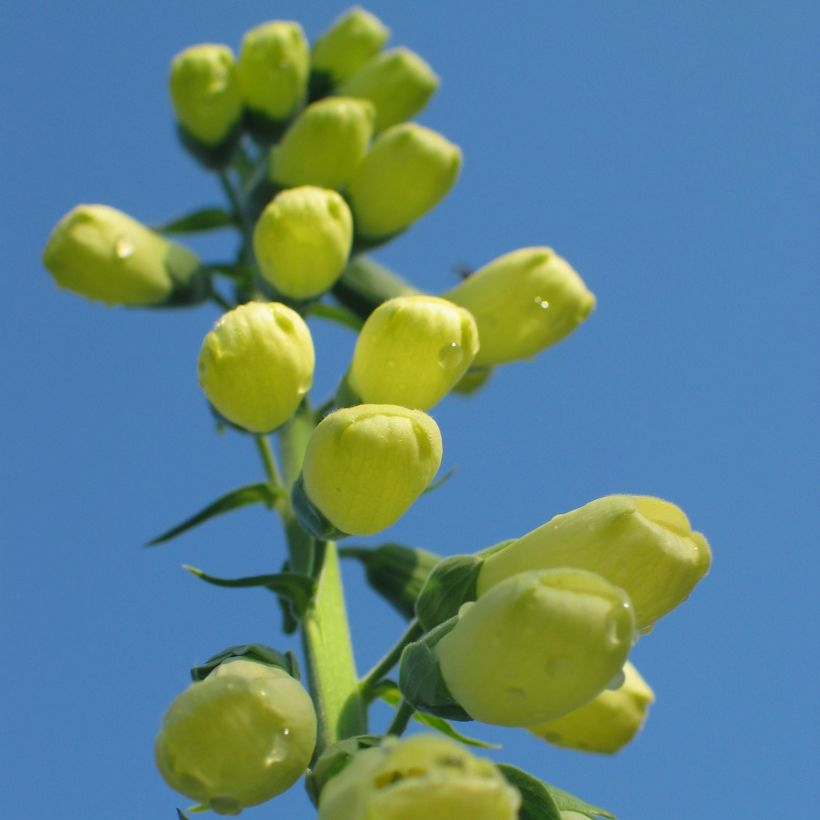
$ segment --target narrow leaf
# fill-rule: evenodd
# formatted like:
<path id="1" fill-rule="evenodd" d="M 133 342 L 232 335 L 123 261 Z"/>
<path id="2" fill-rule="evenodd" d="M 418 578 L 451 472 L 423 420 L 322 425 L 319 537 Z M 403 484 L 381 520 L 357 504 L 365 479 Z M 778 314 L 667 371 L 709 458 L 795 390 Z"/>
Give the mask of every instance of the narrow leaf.
<path id="1" fill-rule="evenodd" d="M 457 467 L 454 467 L 449 470 L 440 478 L 430 484 L 423 492 L 423 494 L 430 493 L 438 489 L 446 483 L 457 471 Z"/>
<path id="2" fill-rule="evenodd" d="M 561 820 L 560 811 L 546 787 L 541 781 L 524 771 L 508 764 L 496 764 L 507 781 L 519 791 L 522 799 L 522 803 L 518 815 L 519 820 Z"/>
<path id="3" fill-rule="evenodd" d="M 252 576 L 233 579 L 225 579 L 210 575 L 190 565 L 183 565 L 184 569 L 204 581 L 217 586 L 232 588 L 243 588 L 262 587 L 290 600 L 299 612 L 303 612 L 312 597 L 315 582 L 308 576 L 295 573 L 283 573 Z"/>
<path id="4" fill-rule="evenodd" d="M 231 212 L 215 207 L 206 207 L 187 214 L 154 228 L 158 233 L 172 234 L 193 233 L 213 230 L 237 224 Z"/>
<path id="5" fill-rule="evenodd" d="M 214 517 L 251 504 L 262 503 L 269 505 L 273 504 L 278 494 L 266 483 L 259 483 L 241 487 L 231 491 L 186 520 L 163 533 L 147 543 L 146 546 L 154 546 L 168 541 L 202 523 Z"/>
<path id="6" fill-rule="evenodd" d="M 432 715 L 416 711 L 413 717 L 417 722 L 439 732 L 452 739 L 469 746 L 491 749 L 497 749 L 501 748 L 500 744 L 495 744 L 469 737 L 459 732 L 445 719 Z M 394 684 L 386 681 L 387 685 L 379 685 L 379 697 L 393 707 L 397 707 L 402 700 L 399 688 Z"/>
<path id="7" fill-rule="evenodd" d="M 362 319 L 352 312 L 340 306 L 329 305 L 316 302 L 309 305 L 307 310 L 308 314 L 327 319 L 349 328 L 357 332 L 361 329 L 364 323 Z"/>
<path id="8" fill-rule="evenodd" d="M 603 817 L 609 820 L 617 820 L 616 815 L 600 807 L 591 804 L 559 788 L 548 783 L 543 783 L 544 787 L 546 788 L 559 810 L 564 811 L 574 811 L 583 814 L 591 818 Z"/>
<path id="9" fill-rule="evenodd" d="M 181 810 L 177 809 L 176 809 L 178 817 L 178 820 L 189 820 L 189 819 Z"/>

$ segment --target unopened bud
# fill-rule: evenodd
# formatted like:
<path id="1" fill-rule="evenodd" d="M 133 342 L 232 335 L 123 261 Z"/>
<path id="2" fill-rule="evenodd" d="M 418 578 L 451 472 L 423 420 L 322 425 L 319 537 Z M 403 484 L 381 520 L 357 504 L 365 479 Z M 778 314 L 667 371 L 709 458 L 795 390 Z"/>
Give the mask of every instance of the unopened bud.
<path id="1" fill-rule="evenodd" d="M 346 96 L 363 98 L 371 101 L 376 107 L 375 127 L 377 132 L 411 118 L 425 106 L 438 87 L 439 79 L 428 64 L 417 53 L 405 48 L 396 48 L 383 53 L 371 60 L 337 88 L 337 93 Z"/>
<path id="2" fill-rule="evenodd" d="M 222 815 L 237 815 L 244 808 L 262 803 L 287 790 L 304 772 L 313 752 L 316 736 L 316 717 L 311 698 L 299 682 L 282 669 L 247 660 L 234 660 L 222 664 L 204 680 L 192 684 L 175 699 L 165 716 L 155 743 L 155 759 L 160 772 L 171 787 Z"/>
<path id="3" fill-rule="evenodd" d="M 337 19 L 314 43 L 311 55 L 311 66 L 314 71 L 322 72 L 329 75 L 331 84 L 337 84 L 351 76 L 380 51 L 389 37 L 389 29 L 374 15 L 357 6 L 352 8 Z"/>
<path id="4" fill-rule="evenodd" d="M 470 310 L 478 325 L 481 347 L 475 361 L 476 366 L 489 366 L 531 357 L 567 336 L 587 317 L 594 307 L 595 299 L 578 275 L 565 260 L 546 247 L 533 247 L 518 250 L 499 257 L 469 276 L 442 296 Z"/>
<path id="5" fill-rule="evenodd" d="M 222 316 L 204 340 L 199 358 L 199 381 L 208 399 L 215 409 L 230 422 L 254 433 L 265 433 L 276 429 L 289 419 L 312 384 L 314 365 L 314 350 L 310 333 L 303 319 L 292 309 L 280 303 L 251 302 L 235 308 Z"/>
<path id="6" fill-rule="evenodd" d="M 408 123 L 391 127 L 377 138 L 348 188 L 354 217 L 356 235 L 368 239 L 384 238 L 403 230 L 434 207 L 447 194 L 457 178 L 461 164 L 461 152 L 458 147 L 436 132 L 414 123 Z"/>
<path id="7" fill-rule="evenodd" d="M 473 603 L 463 604 L 454 627 L 435 646 L 443 679 L 453 697 L 471 717 L 488 723 L 511 726 L 528 726 L 556 718 L 577 708 L 598 694 L 622 668 L 634 639 L 634 618 L 627 593 L 593 573 L 568 568 L 548 571 L 519 573 L 496 586 Z"/>
<path id="8" fill-rule="evenodd" d="M 79 205 L 62 218 L 50 235 L 43 256 L 43 262 L 58 285 L 88 298 L 108 303 L 134 306 L 161 304 L 170 298 L 177 289 L 186 287 L 201 264 L 197 255 L 183 246 L 168 240 L 122 212 L 104 205 Z"/>

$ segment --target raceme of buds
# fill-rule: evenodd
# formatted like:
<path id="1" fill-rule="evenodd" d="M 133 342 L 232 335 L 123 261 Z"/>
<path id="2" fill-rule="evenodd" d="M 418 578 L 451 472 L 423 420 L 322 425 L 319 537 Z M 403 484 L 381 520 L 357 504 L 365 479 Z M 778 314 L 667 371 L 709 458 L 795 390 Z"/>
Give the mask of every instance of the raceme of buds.
<path id="1" fill-rule="evenodd" d="M 265 433 L 276 429 L 289 419 L 312 384 L 314 365 L 314 350 L 310 332 L 301 317 L 289 307 L 279 303 L 250 302 L 235 308 L 222 316 L 204 340 L 199 357 L 199 381 L 209 401 L 222 416 L 234 424 L 254 433 Z"/>
<path id="2" fill-rule="evenodd" d="M 565 260 L 546 247 L 529 247 L 503 255 L 469 276 L 443 296 L 468 309 L 475 317 L 479 330 L 481 349 L 474 362 L 478 366 L 494 365 L 530 357 L 567 336 L 590 314 L 595 304 L 595 298 L 578 275 Z"/>
<path id="3" fill-rule="evenodd" d="M 310 186 L 282 190 L 263 211 L 255 227 L 253 238 L 254 249 L 261 273 L 281 294 L 297 299 L 304 299 L 320 295 L 333 285 L 346 265 L 352 242 L 352 218 L 348 206 L 339 194 L 331 190 Z"/>
<path id="4" fill-rule="evenodd" d="M 235 69 L 233 54 L 230 48 L 223 45 L 203 44 L 190 47 L 176 55 L 172 61 L 169 81 L 171 97 L 177 120 L 192 137 L 209 146 L 215 146 L 222 142 L 239 122 L 242 114 L 242 101 Z"/>
<path id="5" fill-rule="evenodd" d="M 495 585 L 521 571 L 559 567 L 574 567 L 595 572 L 626 591 L 633 603 L 638 630 L 644 630 L 687 598 L 696 584 L 708 571 L 711 561 L 710 547 L 702 534 L 693 531 L 687 517 L 679 507 L 667 501 L 648 496 L 613 495 L 602 498 L 555 518 L 512 543 L 504 549 L 487 557 L 479 575 L 477 588 L 479 596 Z"/>
<path id="6" fill-rule="evenodd" d="M 529 726 L 567 714 L 597 695 L 621 670 L 634 640 L 634 617 L 627 593 L 593 573 L 569 568 L 534 572 L 521 572 L 496 586 L 473 603 L 462 605 L 455 626 L 435 646 L 443 680 L 454 698 L 472 718 L 489 723 L 510 726 Z"/>
<path id="7" fill-rule="evenodd" d="M 186 248 L 161 236 L 119 210 L 103 205 L 78 205 L 62 218 L 50 235 L 42 259 L 58 285 L 88 298 L 100 300 L 106 303 L 135 306 L 160 304 L 171 298 L 176 289 L 187 285 L 201 265 L 198 256 Z"/>
<path id="8" fill-rule="evenodd" d="M 305 453 L 302 477 L 307 500 L 341 533 L 363 535 L 376 533 L 397 521 L 426 488 L 438 470 L 442 455 L 441 435 L 435 421 L 423 412 L 398 406 L 365 404 L 339 410 L 325 417 L 314 430 Z"/>
<path id="9" fill-rule="evenodd" d="M 330 97 L 309 105 L 298 117 L 286 132 L 280 144 L 271 150 L 268 175 L 272 181 L 282 187 L 313 185 L 334 189 L 342 188 L 356 172 L 364 158 L 373 133 L 374 109 L 369 101 L 345 97 Z"/>
<path id="10" fill-rule="evenodd" d="M 336 89 L 336 93 L 346 96 L 363 98 L 371 101 L 376 107 L 375 127 L 377 132 L 411 118 L 425 106 L 438 87 L 439 79 L 428 64 L 417 53 L 405 48 L 396 48 L 385 52 L 372 59 Z"/>
<path id="11" fill-rule="evenodd" d="M 311 68 L 315 71 L 324 72 L 330 75 L 332 83 L 339 83 L 352 75 L 373 57 L 377 55 L 388 39 L 390 32 L 376 16 L 359 7 L 354 7 L 337 19 L 330 28 L 319 37 L 313 45 L 311 55 Z"/>
<path id="12" fill-rule="evenodd" d="M 416 295 L 391 299 L 377 308 L 366 321 L 358 338 L 349 375 L 350 388 L 365 402 L 396 404 L 426 410 L 440 401 L 467 371 L 478 349 L 478 332 L 472 316 L 465 310 L 443 299 L 431 296 Z"/>
<path id="13" fill-rule="evenodd" d="M 422 734 L 398 741 L 388 737 L 381 745 L 357 752 L 347 766 L 324 786 L 319 801 L 319 820 L 401 820 L 470 818 L 474 820 L 516 820 L 521 801 L 518 791 L 508 784 L 501 772 L 488 760 L 473 756 L 463 746 L 443 737 Z"/>
<path id="14" fill-rule="evenodd" d="M 288 119 L 303 99 L 305 94 L 309 63 L 309 48 L 301 27 L 297 22 L 283 21 L 272 21 L 255 27 L 245 34 L 238 59 L 238 69 L 241 92 L 246 106 L 254 112 L 276 122 Z"/>
<path id="15" fill-rule="evenodd" d="M 155 759 L 160 772 L 171 787 L 220 814 L 236 815 L 244 808 L 264 802 L 285 791 L 302 775 L 312 755 L 316 738 L 316 716 L 311 698 L 299 682 L 282 669 L 248 660 L 232 660 L 224 663 L 203 680 L 193 683 L 175 699 L 165 716 L 155 743 Z"/>
<path id="16" fill-rule="evenodd" d="M 389 128 L 376 139 L 359 170 L 349 184 L 348 188 L 357 236 L 373 239 L 392 235 L 404 229 L 435 206 L 449 192 L 459 173 L 462 156 L 458 147 L 436 132 L 414 123 L 406 123 Z"/>
<path id="17" fill-rule="evenodd" d="M 609 754 L 615 753 L 632 740 L 645 721 L 650 706 L 654 701 L 654 693 L 634 666 L 628 660 L 623 669 L 624 679 L 620 687 L 614 690 L 606 689 L 580 708 L 554 720 L 535 726 L 528 727 L 531 732 L 553 744 L 582 751 Z"/>

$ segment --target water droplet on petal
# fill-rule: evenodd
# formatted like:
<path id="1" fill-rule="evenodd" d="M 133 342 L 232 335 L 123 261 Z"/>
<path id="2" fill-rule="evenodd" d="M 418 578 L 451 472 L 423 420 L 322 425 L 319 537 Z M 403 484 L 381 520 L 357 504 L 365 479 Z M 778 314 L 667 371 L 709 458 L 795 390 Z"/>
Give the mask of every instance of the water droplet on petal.
<path id="1" fill-rule="evenodd" d="M 238 815 L 242 809 L 241 803 L 237 799 L 227 796 L 214 796 L 209 801 L 209 805 L 212 810 L 219 814 L 228 815 Z"/>
<path id="2" fill-rule="evenodd" d="M 605 623 L 606 639 L 609 645 L 613 647 L 619 646 L 625 643 L 631 643 L 633 638 L 633 631 L 631 621 L 627 616 L 631 606 L 627 602 L 621 606 L 617 607 L 608 613 Z"/>
<path id="3" fill-rule="evenodd" d="M 116 257 L 120 259 L 125 259 L 131 256 L 135 252 L 136 248 L 132 240 L 126 235 L 118 238 L 115 243 L 114 248 Z"/>
<path id="4" fill-rule="evenodd" d="M 551 306 L 548 300 L 544 299 L 540 296 L 535 296 L 534 303 L 537 308 L 541 310 L 546 310 Z"/>
<path id="5" fill-rule="evenodd" d="M 439 351 L 438 359 L 441 366 L 446 369 L 456 369 L 461 363 L 463 359 L 463 350 L 461 346 L 458 342 L 453 341 L 443 346 Z"/>

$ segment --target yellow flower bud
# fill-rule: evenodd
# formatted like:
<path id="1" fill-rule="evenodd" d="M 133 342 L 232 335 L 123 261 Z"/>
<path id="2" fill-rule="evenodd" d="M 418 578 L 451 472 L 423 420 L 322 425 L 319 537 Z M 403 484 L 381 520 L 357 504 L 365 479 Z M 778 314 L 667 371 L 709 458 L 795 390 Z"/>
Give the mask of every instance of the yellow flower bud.
<path id="1" fill-rule="evenodd" d="M 428 64 L 417 53 L 405 48 L 396 48 L 383 53 L 371 60 L 336 89 L 338 94 L 351 97 L 360 97 L 371 101 L 376 107 L 375 127 L 377 132 L 411 118 L 425 106 L 438 87 L 439 79 Z"/>
<path id="2" fill-rule="evenodd" d="M 223 141 L 240 120 L 242 113 L 242 102 L 231 49 L 225 45 L 203 44 L 190 47 L 176 55 L 172 62 L 169 82 L 171 97 L 177 119 L 192 137 L 209 146 L 217 145 Z"/>
<path id="3" fill-rule="evenodd" d="M 348 186 L 357 235 L 372 239 L 389 236 L 404 229 L 434 207 L 448 192 L 457 178 L 461 164 L 461 150 L 436 132 L 414 123 L 408 123 L 391 127 L 377 138 L 357 173 Z"/>
<path id="4" fill-rule="evenodd" d="M 314 365 L 314 351 L 311 336 L 306 324 L 296 312 L 283 304 L 252 302 L 235 308 L 222 316 L 204 340 L 199 358 L 199 381 L 208 399 L 220 414 L 234 424 L 255 433 L 266 433 L 277 428 L 289 419 L 312 384 Z"/>
<path id="5" fill-rule="evenodd" d="M 359 751 L 341 772 L 329 780 L 322 791 L 319 804 L 319 820 L 364 820 L 370 818 L 381 820 L 453 820 L 458 817 L 473 820 L 516 820 L 521 801 L 518 791 L 509 785 L 499 770 L 488 760 L 476 757 L 454 741 L 439 736 L 418 735 L 398 741 L 388 737 L 380 746 Z"/>
<path id="6" fill-rule="evenodd" d="M 390 403 L 425 410 L 439 402 L 466 372 L 478 349 L 478 332 L 472 317 L 467 311 L 443 299 L 431 296 L 418 295 L 395 298 L 383 303 L 367 319 L 358 338 L 349 375 L 350 387 L 363 401 L 371 403 Z"/>
<path id="7" fill-rule="evenodd" d="M 546 571 L 519 573 L 490 590 L 475 602 L 462 605 L 454 628 L 435 645 L 442 676 L 451 694 L 471 717 L 488 723 L 511 726 L 528 726 L 561 716 L 592 699 L 621 671 L 634 639 L 634 618 L 627 593 L 593 573 L 566 568 Z"/>
<path id="8" fill-rule="evenodd" d="M 479 330 L 481 349 L 475 360 L 476 365 L 494 365 L 530 357 L 567 336 L 586 318 L 595 306 L 595 298 L 569 264 L 547 247 L 532 247 L 518 250 L 499 257 L 471 275 L 443 296 L 468 309 L 475 317 Z"/>
<path id="9" fill-rule="evenodd" d="M 342 188 L 358 169 L 364 158 L 373 133 L 374 111 L 372 104 L 365 100 L 341 97 L 330 97 L 312 104 L 304 110 L 286 132 L 280 144 L 271 150 L 268 175 L 270 180 L 282 187 L 291 187 L 299 185 L 314 185 L 334 189 Z"/>
<path id="10" fill-rule="evenodd" d="M 312 48 L 311 63 L 313 70 L 328 73 L 333 83 L 339 83 L 353 74 L 379 52 L 389 37 L 390 32 L 376 16 L 359 7 L 353 7 L 334 22 L 332 26 L 317 39 Z"/>
<path id="11" fill-rule="evenodd" d="M 238 68 L 241 92 L 247 107 L 273 121 L 281 121 L 287 119 L 301 103 L 305 95 L 309 61 L 308 45 L 301 27 L 298 23 L 286 21 L 272 21 L 253 28 L 245 34 L 239 55 Z"/>
<path id="12" fill-rule="evenodd" d="M 253 239 L 254 249 L 261 273 L 280 293 L 295 299 L 305 299 L 317 296 L 329 289 L 341 274 L 347 262 L 352 242 L 352 218 L 348 206 L 336 191 L 309 186 L 285 190 L 277 195 L 263 211 L 255 227 Z"/>
<path id="13" fill-rule="evenodd" d="M 155 757 L 160 773 L 172 788 L 207 806 L 218 814 L 236 815 L 244 808 L 264 802 L 285 791 L 302 775 L 312 755 L 316 737 L 316 717 L 311 698 L 299 682 L 282 669 L 247 660 L 235 660 L 224 663 L 202 681 L 193 683 L 175 699 L 165 716 L 155 743 Z"/>
<path id="14" fill-rule="evenodd" d="M 313 433 L 307 447 L 303 468 L 304 489 L 308 498 L 333 526 L 344 533 L 362 535 L 373 534 L 395 523 L 427 487 L 439 468 L 442 455 L 441 435 L 435 421 L 423 412 L 392 405 L 365 405 L 337 410 L 322 420 Z"/>
<path id="15" fill-rule="evenodd" d="M 553 744 L 582 751 L 609 754 L 615 753 L 632 740 L 645 721 L 650 706 L 654 701 L 654 693 L 633 665 L 628 661 L 623 668 L 624 680 L 621 686 L 614 690 L 606 689 L 585 705 L 559 718 L 534 726 L 528 727 L 531 732 Z"/>
<path id="16" fill-rule="evenodd" d="M 696 584 L 708 571 L 711 561 L 710 547 L 702 534 L 694 531 L 682 510 L 670 502 L 647 496 L 612 495 L 597 500 L 557 517 L 486 558 L 478 579 L 478 594 L 482 595 L 493 586 L 522 571 L 570 566 L 595 572 L 626 591 L 632 600 L 638 629 L 644 630 L 687 598 Z"/>
<path id="17" fill-rule="evenodd" d="M 59 285 L 83 296 L 110 304 L 136 305 L 153 305 L 166 301 L 178 286 L 184 286 L 201 264 L 198 256 L 186 248 L 163 237 L 120 211 L 104 205 L 79 205 L 62 218 L 51 234 L 44 251 L 43 262 Z"/>

